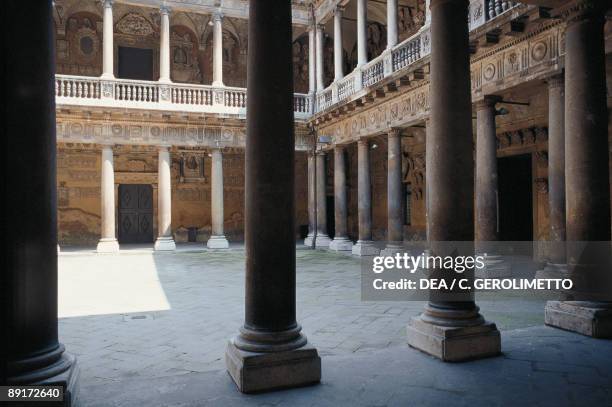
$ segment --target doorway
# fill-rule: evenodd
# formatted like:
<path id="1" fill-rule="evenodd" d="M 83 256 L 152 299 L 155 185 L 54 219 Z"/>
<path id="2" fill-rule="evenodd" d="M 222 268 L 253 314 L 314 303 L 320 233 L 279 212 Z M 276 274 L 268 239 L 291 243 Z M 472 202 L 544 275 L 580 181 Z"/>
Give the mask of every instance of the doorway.
<path id="1" fill-rule="evenodd" d="M 532 183 L 532 158 L 530 153 L 498 158 L 498 182 L 499 228 L 500 241 L 533 241 L 533 206 Z"/>
<path id="2" fill-rule="evenodd" d="M 118 232 L 119 243 L 152 243 L 154 239 L 153 232 L 153 197 L 151 185 L 123 184 L 119 186 L 119 234 Z"/>
<path id="3" fill-rule="evenodd" d="M 153 81 L 153 49 L 146 49 L 130 47 L 126 47 L 118 46 L 118 77 L 124 79 L 129 79 Z"/>

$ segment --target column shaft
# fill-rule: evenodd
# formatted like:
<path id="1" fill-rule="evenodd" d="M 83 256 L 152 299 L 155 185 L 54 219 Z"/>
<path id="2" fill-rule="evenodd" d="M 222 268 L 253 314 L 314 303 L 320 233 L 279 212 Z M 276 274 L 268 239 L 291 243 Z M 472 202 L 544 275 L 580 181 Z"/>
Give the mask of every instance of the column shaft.
<path id="1" fill-rule="evenodd" d="M 308 181 L 308 205 L 309 227 L 308 235 L 303 243 L 307 246 L 312 246 L 313 239 L 314 235 L 315 225 L 315 199 L 314 174 L 315 170 L 314 155 L 309 153 L 308 158 L 307 168 L 308 174 L 307 173 Z"/>
<path id="2" fill-rule="evenodd" d="M 495 119 L 496 112 L 495 104 L 501 100 L 497 96 L 485 96 L 484 100 L 478 103 L 476 107 L 477 125 L 476 158 L 475 208 L 476 220 L 475 240 L 485 242 L 498 240 L 498 176 L 496 148 L 497 150 Z"/>
<path id="3" fill-rule="evenodd" d="M 208 248 L 223 249 L 230 247 L 224 233 L 224 205 L 223 182 L 223 174 L 222 151 L 219 149 L 213 149 L 212 154 L 211 177 L 211 207 L 212 229 L 212 234 L 207 243 Z"/>
<path id="4" fill-rule="evenodd" d="M 390 49 L 395 46 L 398 42 L 398 7 L 397 0 L 387 0 L 387 48 Z"/>
<path id="5" fill-rule="evenodd" d="M 327 224 L 326 179 L 325 162 L 326 156 L 325 152 L 319 152 L 315 154 L 316 160 L 316 202 L 317 208 L 316 210 L 317 214 L 316 218 L 317 220 L 316 247 L 329 247 L 330 241 L 327 230 Z"/>
<path id="6" fill-rule="evenodd" d="M 114 53 L 113 36 L 113 14 L 112 10 L 113 0 L 105 0 L 103 4 L 103 63 L 102 78 L 114 78 L 114 66 L 113 57 Z"/>
<path id="7" fill-rule="evenodd" d="M 3 20 L 1 36 L 7 40 L 3 41 L 3 54 L 15 59 L 3 64 L 2 87 L 7 103 L 3 105 L 4 112 L 2 146 L 3 175 L 2 190 L 6 214 L 0 221 L 2 230 L 11 232 L 2 247 L 3 264 L 0 297 L 3 301 L 1 337 L 3 343 L 0 385 L 61 385 L 65 389 L 63 406 L 70 405 L 78 388 L 78 371 L 75 358 L 67 353 L 58 339 L 57 213 L 56 156 L 56 135 L 54 87 L 55 62 L 52 1 L 31 2 L 11 1 L 3 3 L 3 12 L 10 17 Z M 24 20 L 33 25 L 26 30 L 22 29 Z"/>
<path id="8" fill-rule="evenodd" d="M 346 174 L 344 154 L 344 146 L 336 146 L 334 149 L 334 191 L 335 213 L 335 240 L 340 237 L 346 238 L 348 233 L 347 224 L 347 203 L 346 180 Z"/>
<path id="9" fill-rule="evenodd" d="M 316 87 L 315 67 L 316 63 L 316 29 L 312 26 L 311 26 L 308 33 L 309 35 L 309 57 L 308 61 L 309 71 L 309 93 L 313 93 L 315 91 Z"/>
<path id="10" fill-rule="evenodd" d="M 161 5 L 160 10 L 161 21 L 160 28 L 160 73 L 159 82 L 170 82 L 170 28 L 169 15 L 170 11 L 168 7 Z"/>
<path id="11" fill-rule="evenodd" d="M 223 63 L 223 58 L 222 39 L 223 35 L 222 28 L 222 15 L 215 13 L 213 16 L 213 22 L 214 26 L 213 33 L 213 86 L 223 86 L 223 77 L 222 73 Z"/>
<path id="12" fill-rule="evenodd" d="M 172 213 L 171 206 L 171 159 L 168 147 L 160 147 L 158 154 L 158 237 L 155 244 L 155 250 L 175 250 L 175 244 L 172 233 L 171 222 L 171 217 Z"/>
<path id="13" fill-rule="evenodd" d="M 467 19 L 457 17 L 467 15 L 468 0 L 431 0 L 431 47 L 430 125 L 427 132 L 426 149 L 426 170 L 428 218 L 428 242 L 430 254 L 436 256 L 474 256 L 474 174 L 468 32 Z M 485 322 L 474 302 L 472 290 L 430 290 L 430 299 L 422 315 L 412 319 L 408 328 L 408 341 L 410 345 L 445 361 L 459 361 L 494 355 L 500 353 L 500 336 L 494 324 Z M 452 270 L 441 268 L 431 268 L 431 277 L 444 279 L 450 288 L 455 275 Z M 460 276 L 469 278 L 474 276 L 472 270 Z"/>
<path id="14" fill-rule="evenodd" d="M 340 80 L 344 77 L 343 62 L 343 46 L 342 23 L 343 9 L 338 7 L 334 10 L 334 57 L 335 79 L 336 81 Z"/>
<path id="15" fill-rule="evenodd" d="M 357 47 L 358 57 L 357 66 L 360 66 L 368 62 L 367 47 L 367 0 L 357 0 Z"/>
<path id="16" fill-rule="evenodd" d="M 548 160 L 548 187 L 550 230 L 550 239 L 553 243 L 550 261 L 554 264 L 565 264 L 566 216 L 565 175 L 565 103 L 564 76 L 553 77 L 548 81 L 549 97 Z"/>
<path id="17" fill-rule="evenodd" d="M 295 197 L 295 147 L 294 128 L 291 3 L 285 1 L 251 0 L 249 4 L 249 29 L 247 89 L 247 133 L 245 159 L 245 248 L 246 256 L 245 297 L 245 321 L 239 335 L 231 340 L 226 351 L 226 363 L 228 371 L 242 392 L 253 392 L 320 382 L 321 364 L 316 349 L 309 346 L 296 319 Z M 261 61 L 276 61 L 272 65 Z"/>
<path id="18" fill-rule="evenodd" d="M 374 246 L 372 240 L 371 195 L 371 184 L 369 147 L 369 143 L 367 139 L 360 139 L 358 142 L 358 231 L 358 242 L 353 246 L 352 253 L 358 255 L 374 255 L 379 253 L 379 249 Z"/>
<path id="19" fill-rule="evenodd" d="M 115 193 L 114 172 L 113 151 L 111 145 L 103 145 L 101 155 L 101 238 L 97 247 L 97 252 L 114 252 L 119 250 L 115 232 Z"/>
<path id="20" fill-rule="evenodd" d="M 316 29 L 316 85 L 317 91 L 321 91 L 325 88 L 324 79 L 324 56 L 323 52 L 324 48 L 324 33 L 323 26 L 317 24 Z"/>
<path id="21" fill-rule="evenodd" d="M 344 152 L 344 147 L 340 145 L 336 145 L 334 149 L 334 195 L 335 235 L 333 240 L 329 246 L 331 250 L 340 251 L 348 251 L 352 250 L 353 244 L 348 238 L 347 219 L 347 203 L 346 180 L 346 174 Z"/>
<path id="22" fill-rule="evenodd" d="M 397 246 L 402 244 L 403 238 L 402 204 L 403 202 L 402 196 L 401 151 L 401 139 L 399 131 L 395 130 L 391 130 L 388 135 L 388 159 L 387 190 L 388 228 L 388 234 L 387 239 L 389 245 Z"/>

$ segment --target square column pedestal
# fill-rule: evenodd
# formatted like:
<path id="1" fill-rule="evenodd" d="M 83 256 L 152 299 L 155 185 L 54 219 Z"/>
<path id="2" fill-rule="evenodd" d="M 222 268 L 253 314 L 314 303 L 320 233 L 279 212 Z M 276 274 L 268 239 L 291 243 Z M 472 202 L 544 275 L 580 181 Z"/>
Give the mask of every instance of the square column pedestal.
<path id="1" fill-rule="evenodd" d="M 229 248 L 229 244 L 225 236 L 224 235 L 218 236 L 213 235 L 208 239 L 207 243 L 207 247 L 210 249 L 227 249 Z"/>
<path id="2" fill-rule="evenodd" d="M 117 239 L 113 238 L 101 238 L 98 243 L 97 246 L 96 251 L 99 253 L 114 253 L 119 252 L 119 245 Z"/>
<path id="3" fill-rule="evenodd" d="M 174 239 L 171 237 L 158 237 L 155 243 L 154 248 L 155 251 L 172 251 L 176 250 L 176 245 Z"/>
<path id="4" fill-rule="evenodd" d="M 352 251 L 353 246 L 353 242 L 352 241 L 345 237 L 340 237 L 342 238 L 334 238 L 329 245 L 329 249 L 333 251 Z"/>
<path id="5" fill-rule="evenodd" d="M 420 315 L 412 318 L 407 330 L 408 342 L 410 346 L 436 357 L 443 361 L 456 362 L 498 355 L 501 351 L 501 341 L 500 334 L 494 323 L 486 321 L 480 325 L 465 327 L 453 327 L 436 325 L 423 321 Z"/>
<path id="6" fill-rule="evenodd" d="M 282 352 L 270 352 L 264 353 L 244 351 L 236 347 L 232 338 L 228 344 L 225 355 L 226 365 L 229 373 L 240 391 L 244 393 L 252 393 L 284 388 L 305 386 L 320 382 L 321 374 L 321 360 L 316 349 L 308 344 L 300 348 Z"/>
<path id="7" fill-rule="evenodd" d="M 352 249 L 352 254 L 360 256 L 375 256 L 380 253 L 380 249 L 374 245 L 374 241 L 368 241 L 358 240 Z"/>
<path id="8" fill-rule="evenodd" d="M 612 304 L 608 303 L 604 304 L 600 304 L 591 302 L 567 301 L 548 301 L 545 308 L 545 324 L 550 326 L 578 333 L 595 338 L 612 338 Z"/>

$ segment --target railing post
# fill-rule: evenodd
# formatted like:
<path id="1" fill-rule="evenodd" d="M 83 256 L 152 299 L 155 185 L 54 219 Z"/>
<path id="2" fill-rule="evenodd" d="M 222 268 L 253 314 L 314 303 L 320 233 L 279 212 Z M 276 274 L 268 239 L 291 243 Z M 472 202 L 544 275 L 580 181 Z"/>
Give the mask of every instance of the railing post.
<path id="1" fill-rule="evenodd" d="M 383 60 L 383 77 L 387 77 L 389 75 L 393 73 L 393 65 L 392 61 L 393 49 L 387 49 L 383 52 L 382 56 Z"/>
<path id="2" fill-rule="evenodd" d="M 101 90 L 101 99 L 107 99 L 114 100 L 115 98 L 114 91 L 115 85 L 114 87 L 114 82 L 104 80 L 100 82 Z"/>
<path id="3" fill-rule="evenodd" d="M 222 107 L 225 105 L 225 92 L 223 89 L 217 88 L 213 90 L 213 106 Z"/>
<path id="4" fill-rule="evenodd" d="M 160 86 L 159 84 L 159 98 L 158 103 L 172 103 L 171 93 L 171 89 L 169 85 L 165 84 L 161 84 Z"/>
<path id="5" fill-rule="evenodd" d="M 485 23 L 487 14 L 487 4 L 486 0 L 471 0 L 469 6 L 468 10 L 469 16 L 468 20 L 469 22 L 469 29 L 472 30 L 480 26 Z"/>

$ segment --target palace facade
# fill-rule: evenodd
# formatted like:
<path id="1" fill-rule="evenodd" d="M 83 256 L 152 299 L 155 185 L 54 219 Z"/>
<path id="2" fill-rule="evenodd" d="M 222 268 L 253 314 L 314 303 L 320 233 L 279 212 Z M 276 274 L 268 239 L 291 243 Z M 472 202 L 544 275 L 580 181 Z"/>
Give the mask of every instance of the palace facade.
<path id="1" fill-rule="evenodd" d="M 117 243 L 152 243 L 162 236 L 158 248 L 173 248 L 172 242 L 211 241 L 210 247 L 225 247 L 228 241 L 243 241 L 246 62 L 248 36 L 246 3 L 242 1 L 202 2 L 198 5 L 178 0 L 165 2 L 131 1 L 56 0 L 54 6 L 56 65 L 59 245 L 101 244 L 99 250 L 117 250 Z M 316 217 L 317 246 L 337 249 L 351 251 L 353 242 L 420 240 L 426 237 L 426 200 L 425 138 L 429 115 L 430 16 L 425 0 L 376 2 L 359 0 L 328 0 L 293 3 L 293 57 L 295 104 L 297 235 L 311 245 Z M 504 240 L 553 240 L 564 219 L 554 215 L 565 196 L 551 189 L 550 166 L 550 132 L 562 132 L 566 19 L 544 6 L 497 0 L 472 0 L 469 7 L 471 85 L 474 138 L 483 137 L 495 154 L 481 159 L 498 172 L 497 186 L 489 186 L 489 210 L 490 224 L 495 224 L 495 237 Z M 606 67 L 610 78 L 611 24 L 605 23 Z M 358 192 L 358 171 L 364 172 L 369 191 Z M 318 138 L 316 160 L 312 159 L 314 133 Z M 388 202 L 395 202 L 395 207 L 390 214 Z M 360 222 L 359 201 L 363 204 Z M 389 164 L 392 154 L 397 164 Z"/>

